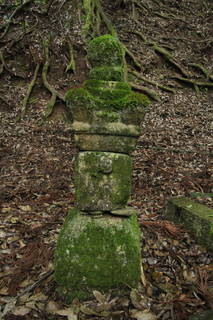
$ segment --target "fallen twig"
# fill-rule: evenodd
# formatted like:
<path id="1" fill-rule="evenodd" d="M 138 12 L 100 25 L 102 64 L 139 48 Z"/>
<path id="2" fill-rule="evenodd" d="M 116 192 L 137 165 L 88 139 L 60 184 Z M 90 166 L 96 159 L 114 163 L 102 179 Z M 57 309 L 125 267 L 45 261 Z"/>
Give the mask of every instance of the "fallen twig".
<path id="1" fill-rule="evenodd" d="M 35 289 L 36 288 L 45 280 L 51 275 L 55 272 L 52 270 L 47 272 L 40 278 L 40 279 L 35 282 L 24 289 L 24 290 L 17 294 L 16 298 L 19 298 L 25 294 Z"/>

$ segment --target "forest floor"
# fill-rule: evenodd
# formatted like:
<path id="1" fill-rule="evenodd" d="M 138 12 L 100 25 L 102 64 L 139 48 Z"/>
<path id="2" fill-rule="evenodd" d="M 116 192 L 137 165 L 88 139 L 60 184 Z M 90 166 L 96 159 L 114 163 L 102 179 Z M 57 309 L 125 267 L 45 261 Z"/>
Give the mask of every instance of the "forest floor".
<path id="1" fill-rule="evenodd" d="M 153 101 L 144 121 L 136 150 L 133 154 L 134 164 L 132 199 L 130 204 L 138 209 L 142 233 L 142 254 L 144 274 L 140 290 L 132 290 L 129 297 L 110 297 L 94 291 L 94 298 L 82 303 L 75 301 L 69 307 L 58 294 L 53 276 L 53 254 L 58 233 L 69 208 L 74 207 L 73 163 L 76 152 L 69 123 L 65 121 L 70 115 L 60 95 L 49 118 L 43 121 L 51 95 L 42 78 L 45 63 L 42 41 L 51 35 L 51 46 L 49 52 L 49 70 L 47 76 L 50 85 L 63 96 L 70 87 L 80 87 L 88 75 L 89 67 L 86 58 L 86 45 L 81 33 L 82 21 L 80 1 L 29 1 L 22 7 L 22 2 L 10 0 L 0 0 L 0 120 L 0 212 L 0 319 L 10 320 L 47 319 L 92 319 L 185 320 L 191 315 L 201 311 L 213 308 L 213 265 L 212 254 L 197 244 L 187 232 L 165 221 L 164 214 L 167 200 L 175 196 L 187 196 L 191 193 L 212 193 L 213 123 L 213 89 L 212 85 L 213 63 L 213 2 L 205 0 L 146 0 L 115 7 L 115 1 L 105 1 L 104 8 L 106 15 L 115 26 L 120 40 L 133 53 L 139 64 L 136 68 L 138 73 L 149 80 L 174 89 L 175 93 L 168 92 L 155 85 L 131 75 L 128 80 L 155 90 L 160 99 Z M 69 59 L 68 41 L 72 43 L 76 67 L 75 72 L 65 72 Z M 38 65 L 38 74 L 27 105 L 23 108 L 23 101 L 35 72 Z M 213 207 L 212 197 L 201 198 L 197 200 Z M 172 61 L 158 50 L 155 46 L 166 49 L 172 56 Z M 133 62 L 127 55 L 130 68 Z M 182 79 L 193 79 L 193 84 Z M 20 6 L 11 19 L 11 14 Z M 199 83 L 208 82 L 207 87 Z M 102 33 L 107 32 L 103 27 Z M 22 117 L 18 119 L 23 110 Z"/>

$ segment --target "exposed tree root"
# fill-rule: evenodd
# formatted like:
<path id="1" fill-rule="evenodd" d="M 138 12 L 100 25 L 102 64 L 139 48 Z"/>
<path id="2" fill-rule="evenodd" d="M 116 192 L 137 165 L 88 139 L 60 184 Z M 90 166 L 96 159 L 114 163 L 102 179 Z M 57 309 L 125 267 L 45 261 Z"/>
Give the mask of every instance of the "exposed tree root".
<path id="1" fill-rule="evenodd" d="M 178 80 L 178 81 L 190 84 L 194 86 L 201 87 L 206 87 L 213 88 L 213 83 L 211 82 L 199 81 L 190 79 L 177 76 L 173 76 L 175 77 L 172 77 L 172 79 Z"/>
<path id="2" fill-rule="evenodd" d="M 155 15 L 162 18 L 167 19 L 171 20 L 169 19 L 180 21 L 187 24 L 187 21 L 182 18 L 177 16 L 173 14 L 167 14 L 169 15 L 157 12 L 155 12 Z"/>
<path id="3" fill-rule="evenodd" d="M 67 66 L 65 71 L 67 72 L 71 70 L 74 74 L 75 73 L 75 69 L 76 69 L 74 56 L 72 43 L 71 42 L 69 38 L 67 41 L 67 42 L 69 50 L 69 54 L 70 60 Z"/>
<path id="4" fill-rule="evenodd" d="M 7 65 L 6 65 L 2 51 L 0 49 L 0 60 L 1 64 L 0 69 L 0 74 L 3 73 L 4 69 L 8 71 L 10 70 L 7 69 Z"/>
<path id="5" fill-rule="evenodd" d="M 47 110 L 44 117 L 46 119 L 52 114 L 53 110 L 56 100 L 56 98 L 58 98 L 64 102 L 65 102 L 65 97 L 60 93 L 55 90 L 49 83 L 47 79 L 47 75 L 49 67 L 49 40 L 44 40 L 43 44 L 44 48 L 45 63 L 44 63 L 42 71 L 42 78 L 44 86 L 51 94 L 51 97 L 48 104 Z"/>
<path id="6" fill-rule="evenodd" d="M 83 7 L 86 14 L 85 21 L 83 28 L 83 35 L 85 39 L 89 36 L 93 37 L 101 35 L 100 34 L 100 27 L 102 22 L 104 23 L 108 30 L 112 35 L 117 37 L 117 33 L 113 25 L 107 17 L 104 12 L 101 5 L 100 0 L 83 0 Z"/>
<path id="7" fill-rule="evenodd" d="M 146 87 L 142 86 L 136 84 L 131 82 L 130 85 L 132 88 L 143 93 L 144 93 L 152 99 L 158 102 L 160 102 L 160 98 L 155 91 Z"/>
<path id="8" fill-rule="evenodd" d="M 35 86 L 36 80 L 38 75 L 39 67 L 40 69 L 40 64 L 37 64 L 33 77 L 33 78 L 28 87 L 28 89 L 23 101 L 20 115 L 18 116 L 17 120 L 19 120 L 24 117 L 25 113 L 26 115 L 28 101 L 29 99 L 34 86 Z"/>
<path id="9" fill-rule="evenodd" d="M 125 51 L 126 51 L 126 55 L 129 56 L 133 64 L 133 67 L 134 65 L 137 69 L 141 70 L 141 65 L 140 63 L 133 54 L 133 53 L 130 52 L 128 48 L 127 49 L 125 45 L 124 47 Z"/>
<path id="10" fill-rule="evenodd" d="M 154 48 L 154 50 L 162 56 L 163 56 L 163 58 L 176 68 L 181 74 L 187 78 L 189 76 L 187 71 L 175 61 L 171 54 L 167 50 L 163 48 L 158 46 L 155 44 L 153 48 Z"/>
<path id="11" fill-rule="evenodd" d="M 140 39 L 146 44 L 155 44 L 152 42 L 148 42 L 146 38 L 143 34 L 143 33 L 136 30 L 137 31 L 130 31 L 128 32 L 136 35 L 139 36 Z"/>
<path id="12" fill-rule="evenodd" d="M 129 70 L 128 69 L 129 73 L 130 73 L 136 76 L 137 78 L 142 80 L 146 82 L 155 86 L 156 87 L 168 92 L 175 93 L 175 90 L 167 86 L 162 85 L 152 80 L 146 78 L 139 73 L 135 71 Z"/>
<path id="13" fill-rule="evenodd" d="M 12 22 L 13 17 L 15 16 L 17 12 L 21 10 L 23 7 L 31 2 L 35 1 L 33 0 L 27 0 L 23 2 L 22 1 L 20 5 L 16 7 L 16 8 L 13 12 L 9 18 L 7 23 L 6 23 L 4 31 L 0 36 L 0 40 L 4 38 L 4 36 L 8 33 L 10 26 Z"/>
<path id="14" fill-rule="evenodd" d="M 213 75 L 211 75 L 211 72 L 202 66 L 202 65 L 194 63 L 192 63 L 190 64 L 188 65 L 194 67 L 194 68 L 199 70 L 200 72 L 204 74 L 207 80 L 212 80 L 213 82 Z"/>

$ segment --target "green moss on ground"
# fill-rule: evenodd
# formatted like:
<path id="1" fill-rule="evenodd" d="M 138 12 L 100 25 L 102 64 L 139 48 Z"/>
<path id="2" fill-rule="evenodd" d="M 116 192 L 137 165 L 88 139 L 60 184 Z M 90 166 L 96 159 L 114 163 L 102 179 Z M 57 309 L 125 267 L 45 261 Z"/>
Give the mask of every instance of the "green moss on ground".
<path id="1" fill-rule="evenodd" d="M 65 295 L 69 302 L 74 298 L 85 299 L 92 295 L 92 290 L 99 290 L 103 292 L 108 292 L 112 290 L 116 292 L 127 292 L 131 288 L 137 287 L 140 277 L 140 265 L 141 261 L 140 254 L 140 232 L 135 213 L 129 218 L 114 217 L 107 215 L 95 217 L 83 214 L 76 209 L 72 209 L 66 219 L 58 239 L 55 255 L 55 278 L 60 287 L 60 291 Z"/>

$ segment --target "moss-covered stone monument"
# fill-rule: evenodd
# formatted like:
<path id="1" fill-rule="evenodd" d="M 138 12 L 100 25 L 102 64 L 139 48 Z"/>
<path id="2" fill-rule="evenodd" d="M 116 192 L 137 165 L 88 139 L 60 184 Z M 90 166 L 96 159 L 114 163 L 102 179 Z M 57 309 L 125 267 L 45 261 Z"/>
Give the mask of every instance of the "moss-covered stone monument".
<path id="1" fill-rule="evenodd" d="M 75 209 L 70 210 L 60 233 L 55 254 L 55 278 L 59 286 L 59 290 L 71 301 L 74 298 L 84 299 L 92 295 L 93 290 L 121 292 L 126 292 L 133 287 L 137 287 L 140 279 L 141 256 L 140 243 L 140 231 L 137 221 L 137 213 L 135 209 L 127 206 L 131 191 L 131 176 L 132 166 L 130 154 L 134 149 L 136 140 L 140 133 L 140 124 L 144 117 L 145 109 L 149 102 L 146 96 L 132 92 L 130 87 L 126 81 L 125 53 L 122 45 L 117 39 L 110 35 L 104 35 L 91 41 L 88 46 L 88 59 L 92 67 L 89 80 L 84 83 L 82 88 L 69 90 L 66 96 L 66 103 L 70 110 L 75 141 L 79 151 L 75 165 L 75 180 L 76 198 Z"/>

